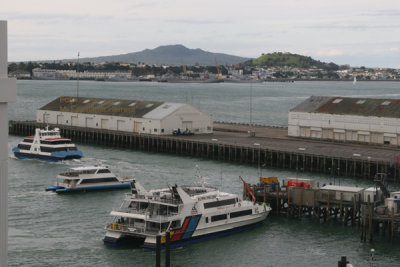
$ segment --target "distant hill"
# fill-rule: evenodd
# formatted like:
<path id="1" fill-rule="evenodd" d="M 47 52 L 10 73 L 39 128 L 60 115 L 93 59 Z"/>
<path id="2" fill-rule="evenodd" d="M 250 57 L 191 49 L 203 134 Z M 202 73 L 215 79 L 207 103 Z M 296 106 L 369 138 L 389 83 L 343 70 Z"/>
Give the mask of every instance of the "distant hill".
<path id="1" fill-rule="evenodd" d="M 245 62 L 244 64 L 253 66 L 270 67 L 274 67 L 285 66 L 303 68 L 310 68 L 314 67 L 323 69 L 328 70 L 335 70 L 339 69 L 339 66 L 333 63 L 326 63 L 316 60 L 315 60 L 310 57 L 300 55 L 296 54 L 276 52 L 274 53 L 264 54 L 258 58 L 251 60 Z"/>
<path id="2" fill-rule="evenodd" d="M 108 62 L 125 62 L 136 63 L 141 62 L 150 65 L 155 64 L 159 65 L 163 64 L 170 65 L 182 65 L 182 59 L 186 65 L 193 65 L 197 64 L 205 66 L 211 66 L 215 65 L 215 57 L 220 65 L 229 64 L 237 64 L 250 59 L 221 53 L 215 53 L 209 52 L 199 49 L 189 49 L 182 45 L 167 45 L 165 46 L 160 46 L 154 49 L 148 49 L 138 52 L 117 55 L 97 57 L 87 58 L 82 58 L 80 62 L 91 62 L 95 63 Z M 76 59 L 72 60 L 76 62 Z"/>

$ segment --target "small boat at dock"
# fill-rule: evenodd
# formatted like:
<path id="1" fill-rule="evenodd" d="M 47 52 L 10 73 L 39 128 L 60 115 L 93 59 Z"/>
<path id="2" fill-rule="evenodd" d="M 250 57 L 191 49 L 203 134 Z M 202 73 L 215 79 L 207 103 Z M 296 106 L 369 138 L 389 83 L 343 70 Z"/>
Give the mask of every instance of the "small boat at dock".
<path id="1" fill-rule="evenodd" d="M 14 152 L 15 157 L 22 159 L 37 159 L 47 161 L 57 161 L 75 159 L 80 159 L 83 155 L 83 153 L 77 149 L 76 145 L 71 142 L 71 139 L 61 137 L 60 133 L 59 128 L 50 129 L 47 127 L 44 129 L 36 128 L 34 136 L 28 136 L 23 139 L 23 141 L 18 144 L 19 145 L 11 150 Z"/>
<path id="2" fill-rule="evenodd" d="M 106 234 L 103 240 L 106 245 L 116 246 L 122 244 L 135 244 L 147 249 L 156 249 L 156 236 L 161 235 L 161 245 L 165 247 L 166 233 L 170 232 L 170 243 L 171 247 L 243 231 L 255 227 L 265 220 L 271 209 L 268 205 L 255 203 L 255 201 L 241 200 L 234 194 L 221 192 L 216 188 L 204 185 L 182 186 L 173 186 L 167 188 L 147 191 L 135 180 L 132 184 L 132 193 L 127 194 L 120 208 L 113 211 L 109 214 L 113 217 L 113 221 L 105 226 Z"/>
<path id="3" fill-rule="evenodd" d="M 57 193 L 61 193 L 83 191 L 103 190 L 108 189 L 116 189 L 131 188 L 131 182 L 135 179 L 132 177 L 118 177 L 110 171 L 110 169 L 106 166 L 85 166 L 81 167 L 70 168 L 67 172 L 61 173 L 57 176 L 58 180 L 54 187 L 50 187 L 45 189 L 45 191 L 53 191 Z"/>

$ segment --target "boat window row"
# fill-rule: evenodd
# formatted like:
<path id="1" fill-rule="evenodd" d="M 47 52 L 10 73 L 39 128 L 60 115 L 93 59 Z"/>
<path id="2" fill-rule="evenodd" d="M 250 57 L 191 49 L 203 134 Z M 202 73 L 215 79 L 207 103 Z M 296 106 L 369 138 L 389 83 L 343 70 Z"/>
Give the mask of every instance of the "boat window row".
<path id="1" fill-rule="evenodd" d="M 49 144 L 53 145 L 62 144 L 71 144 L 71 140 L 41 140 L 41 144 Z"/>
<path id="2" fill-rule="evenodd" d="M 18 148 L 22 150 L 30 150 L 31 146 L 31 145 L 18 144 Z"/>
<path id="3" fill-rule="evenodd" d="M 60 134 L 57 132 L 44 132 L 39 134 L 41 135 L 39 136 L 57 136 Z"/>
<path id="4" fill-rule="evenodd" d="M 74 147 L 49 147 L 41 146 L 40 148 L 42 152 L 65 152 L 74 150 L 78 150 Z"/>
<path id="5" fill-rule="evenodd" d="M 218 207 L 223 206 L 234 204 L 237 202 L 237 199 L 233 198 L 233 199 L 220 200 L 212 202 L 204 203 L 204 207 L 205 209 Z"/>
<path id="6" fill-rule="evenodd" d="M 235 218 L 243 216 L 251 215 L 252 213 L 252 209 L 247 209 L 249 210 L 244 210 L 236 212 L 231 212 L 230 214 L 230 218 Z"/>
<path id="7" fill-rule="evenodd" d="M 110 173 L 112 172 L 108 169 L 99 169 L 97 173 Z"/>
<path id="8" fill-rule="evenodd" d="M 222 220 L 226 220 L 227 218 L 227 214 L 223 214 L 219 215 L 211 216 L 211 222 L 219 221 Z"/>
<path id="9" fill-rule="evenodd" d="M 236 212 L 233 212 L 229 214 L 229 216 L 232 220 L 232 218 L 236 218 L 244 216 L 251 215 L 252 213 L 252 209 L 247 209 L 249 210 L 244 210 Z M 222 220 L 226 220 L 228 216 L 228 214 L 221 214 L 219 215 L 211 216 L 211 222 L 221 221 Z M 206 217 L 206 223 L 208 223 L 208 217 Z"/>
<path id="10" fill-rule="evenodd" d="M 83 179 L 80 184 L 98 183 L 117 182 L 118 182 L 118 179 L 114 177 L 111 177 L 107 178 L 101 178 L 87 179 Z"/>
<path id="11" fill-rule="evenodd" d="M 23 142 L 29 143 L 33 143 L 33 139 L 30 139 L 26 138 L 22 140 L 24 141 Z"/>

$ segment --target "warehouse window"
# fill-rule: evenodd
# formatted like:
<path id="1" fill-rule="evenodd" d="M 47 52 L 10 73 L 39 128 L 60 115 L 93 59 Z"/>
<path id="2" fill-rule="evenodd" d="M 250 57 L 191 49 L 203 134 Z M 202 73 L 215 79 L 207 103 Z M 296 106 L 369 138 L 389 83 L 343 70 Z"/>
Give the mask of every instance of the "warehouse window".
<path id="1" fill-rule="evenodd" d="M 97 103 L 99 104 L 103 104 L 104 102 L 104 100 L 102 100 Z"/>
<path id="2" fill-rule="evenodd" d="M 134 107 L 136 104 L 136 102 L 134 102 L 130 104 L 127 106 Z"/>
<path id="3" fill-rule="evenodd" d="M 363 104 L 367 101 L 365 100 L 359 100 L 355 103 L 358 104 Z"/>
<path id="4" fill-rule="evenodd" d="M 154 132 L 157 132 L 157 130 L 158 129 L 154 128 Z"/>
<path id="5" fill-rule="evenodd" d="M 336 104 L 341 102 L 343 99 L 338 98 L 336 99 L 332 102 L 332 103 Z"/>
<path id="6" fill-rule="evenodd" d="M 83 103 L 85 103 L 85 104 L 90 102 L 90 100 L 88 99 L 84 100 Z"/>
<path id="7" fill-rule="evenodd" d="M 385 101 L 380 104 L 382 105 L 388 105 L 392 102 L 390 101 Z"/>
<path id="8" fill-rule="evenodd" d="M 117 106 L 121 103 L 118 101 L 113 103 L 114 106 Z"/>
<path id="9" fill-rule="evenodd" d="M 151 104 L 147 104 L 146 107 L 147 108 L 152 107 L 154 105 L 150 103 Z"/>
<path id="10" fill-rule="evenodd" d="M 161 129 L 161 133 L 164 133 L 164 129 Z"/>

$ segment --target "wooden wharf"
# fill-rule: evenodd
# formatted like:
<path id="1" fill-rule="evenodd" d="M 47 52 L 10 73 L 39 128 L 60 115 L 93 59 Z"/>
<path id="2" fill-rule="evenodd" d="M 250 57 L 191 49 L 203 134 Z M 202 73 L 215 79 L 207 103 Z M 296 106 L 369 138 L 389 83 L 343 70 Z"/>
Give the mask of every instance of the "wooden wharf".
<path id="1" fill-rule="evenodd" d="M 334 142 L 287 137 L 287 128 L 255 126 L 251 129 L 257 134 L 252 138 L 248 133 L 249 125 L 218 123 L 214 123 L 214 134 L 205 135 L 181 136 L 167 136 L 144 134 L 80 127 L 57 125 L 48 125 L 52 127 L 59 127 L 62 135 L 80 143 L 118 147 L 152 152 L 169 153 L 186 156 L 199 157 L 217 160 L 272 167 L 315 173 L 320 173 L 338 176 L 356 177 L 366 179 L 373 179 L 375 173 L 387 173 L 389 181 L 400 182 L 400 164 L 395 159 L 400 158 L 400 148 L 392 145 L 378 145 Z M 31 135 L 35 132 L 35 128 L 45 127 L 46 124 L 30 121 L 9 121 L 9 134 L 26 136 Z"/>
<path id="2" fill-rule="evenodd" d="M 312 221 L 325 223 L 333 220 L 347 226 L 358 226 L 360 231 L 360 238 L 362 242 L 373 242 L 374 235 L 379 233 L 386 236 L 389 232 L 391 242 L 394 242 L 396 235 L 400 235 L 400 213 L 395 213 L 393 208 L 389 212 L 384 205 L 384 199 L 371 200 L 369 196 L 364 200 L 362 194 L 353 194 L 350 200 L 348 194 L 345 198 L 344 193 L 339 191 L 327 190 L 322 190 L 318 187 L 314 188 L 284 187 L 283 189 L 276 185 L 275 191 L 269 191 L 267 186 L 260 190 L 256 185 L 250 185 L 251 190 L 258 203 L 268 203 L 272 209 L 273 214 L 290 218 L 301 219 L 305 217 L 311 218 Z M 245 185 L 243 188 L 243 199 L 251 200 L 251 197 Z"/>

